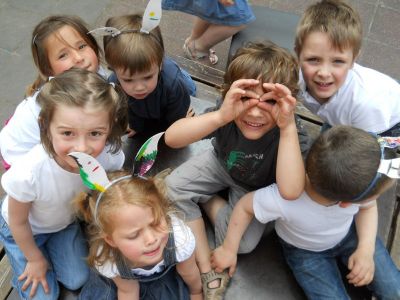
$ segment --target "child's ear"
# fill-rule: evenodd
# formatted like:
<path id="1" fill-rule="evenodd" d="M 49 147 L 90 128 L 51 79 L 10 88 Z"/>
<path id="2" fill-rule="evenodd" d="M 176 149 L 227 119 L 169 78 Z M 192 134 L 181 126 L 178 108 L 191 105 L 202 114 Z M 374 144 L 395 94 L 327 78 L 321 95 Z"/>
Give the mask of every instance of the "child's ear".
<path id="1" fill-rule="evenodd" d="M 356 54 L 354 54 L 353 61 L 352 62 L 352 66 L 351 67 L 355 66 L 354 65 L 354 64 L 358 58 L 359 58 L 360 54 L 361 51 L 360 51 Z"/>
<path id="2" fill-rule="evenodd" d="M 111 236 L 107 235 L 104 235 L 103 237 L 104 241 L 112 247 L 115 248 L 117 248 L 116 245 Z"/>

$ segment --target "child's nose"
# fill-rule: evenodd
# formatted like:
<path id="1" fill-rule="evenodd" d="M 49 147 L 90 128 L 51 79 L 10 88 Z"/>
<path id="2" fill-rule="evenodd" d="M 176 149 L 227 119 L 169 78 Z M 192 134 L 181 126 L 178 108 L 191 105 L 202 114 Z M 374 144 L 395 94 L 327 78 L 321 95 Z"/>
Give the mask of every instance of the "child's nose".
<path id="1" fill-rule="evenodd" d="M 75 146 L 75 151 L 80 152 L 82 152 L 87 153 L 88 149 L 88 145 L 86 139 L 82 137 L 83 138 L 78 138 L 76 143 Z"/>
<path id="2" fill-rule="evenodd" d="M 147 229 L 149 230 L 145 230 L 144 237 L 145 235 L 145 241 L 146 245 L 150 245 L 154 243 L 156 240 L 156 236 L 153 230 L 151 229 Z"/>
<path id="3" fill-rule="evenodd" d="M 256 117 L 262 116 L 262 113 L 260 108 L 256 106 L 253 107 L 248 110 L 248 114 L 251 116 Z"/>
<path id="4" fill-rule="evenodd" d="M 79 63 L 83 61 L 83 57 L 81 53 L 78 52 L 80 51 L 74 50 L 73 52 L 73 56 L 75 63 Z"/>
<path id="5" fill-rule="evenodd" d="M 318 70 L 318 75 L 322 77 L 326 77 L 329 76 L 330 72 L 330 70 L 329 66 L 328 66 L 324 64 L 323 66 L 322 64 Z"/>

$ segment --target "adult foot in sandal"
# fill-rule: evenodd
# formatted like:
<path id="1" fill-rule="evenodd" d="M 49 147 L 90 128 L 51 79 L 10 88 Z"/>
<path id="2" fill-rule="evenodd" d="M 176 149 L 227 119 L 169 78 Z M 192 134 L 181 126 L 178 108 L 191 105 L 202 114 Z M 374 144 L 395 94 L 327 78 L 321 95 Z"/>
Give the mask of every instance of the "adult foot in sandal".
<path id="1" fill-rule="evenodd" d="M 226 270 L 222 273 L 218 273 L 213 270 L 209 271 L 209 272 L 201 274 L 201 278 L 203 290 L 203 295 L 204 299 L 209 300 L 223 300 L 225 292 L 230 280 L 230 276 Z"/>
<path id="2" fill-rule="evenodd" d="M 186 57 L 193 60 L 204 60 L 207 56 L 209 60 L 212 65 L 214 65 L 218 62 L 218 58 L 216 54 L 214 49 L 209 49 L 207 53 L 207 51 L 201 51 L 196 48 L 196 41 L 189 38 L 187 38 L 183 46 L 183 50 Z"/>

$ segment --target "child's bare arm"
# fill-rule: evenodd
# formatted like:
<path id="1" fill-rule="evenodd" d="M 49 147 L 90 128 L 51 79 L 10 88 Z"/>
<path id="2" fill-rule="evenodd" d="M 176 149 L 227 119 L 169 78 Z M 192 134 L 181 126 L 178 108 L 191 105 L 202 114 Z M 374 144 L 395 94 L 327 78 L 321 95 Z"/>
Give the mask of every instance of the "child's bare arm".
<path id="1" fill-rule="evenodd" d="M 258 102 L 258 96 L 254 92 L 245 90 L 246 87 L 253 86 L 259 82 L 257 80 L 249 79 L 241 79 L 233 83 L 224 100 L 219 110 L 188 118 L 179 119 L 170 126 L 165 133 L 165 143 L 172 148 L 179 148 L 184 147 L 203 138 L 216 130 L 230 122 L 242 112 L 252 106 L 256 105 Z M 245 97 L 251 98 L 251 101 L 242 101 L 242 97 Z"/>
<path id="2" fill-rule="evenodd" d="M 46 259 L 39 248 L 36 245 L 28 218 L 31 205 L 30 203 L 23 203 L 9 196 L 8 204 L 9 222 L 9 226 L 15 241 L 23 253 L 27 261 L 27 263 L 24 271 L 18 278 L 18 280 L 25 280 L 21 290 L 26 290 L 31 285 L 30 297 L 33 297 L 39 284 L 43 286 L 44 291 L 48 293 L 49 289 L 46 278 L 46 273 L 48 268 L 48 264 Z"/>
<path id="3" fill-rule="evenodd" d="M 215 272 L 222 272 L 224 269 L 229 268 L 229 275 L 232 277 L 236 269 L 237 259 L 237 254 L 239 247 L 240 241 L 244 233 L 254 216 L 253 203 L 254 191 L 243 196 L 235 206 L 230 219 L 225 239 L 222 245 L 213 251 L 211 259 L 212 268 L 215 268 Z"/>
<path id="4" fill-rule="evenodd" d="M 305 180 L 305 173 L 296 124 L 294 113 L 296 106 L 296 99 L 291 95 L 291 91 L 285 86 L 281 84 L 264 83 L 263 87 L 271 92 L 265 94 L 261 99 L 260 105 L 266 109 L 270 110 L 271 114 L 280 130 L 280 136 L 276 172 L 276 179 L 279 191 L 283 198 L 290 200 L 297 199 L 304 190 Z M 273 105 L 269 105 L 264 101 L 272 99 L 277 102 Z"/>
<path id="5" fill-rule="evenodd" d="M 118 300 L 139 300 L 140 290 L 139 282 L 136 280 L 130 280 L 124 279 L 118 276 L 114 278 L 113 279 L 113 280 L 117 287 L 117 290 Z"/>
<path id="6" fill-rule="evenodd" d="M 200 271 L 197 266 L 195 259 L 195 254 L 193 253 L 191 257 L 185 261 L 181 262 L 176 265 L 176 269 L 182 278 L 189 288 L 191 300 L 199 299 L 200 300 L 202 299 L 202 287 L 200 275 Z"/>
<path id="7" fill-rule="evenodd" d="M 349 283 L 359 287 L 370 283 L 373 279 L 375 267 L 373 258 L 375 249 L 375 243 L 377 232 L 378 215 L 376 202 L 365 208 L 361 207 L 359 212 L 355 218 L 356 227 L 358 238 L 358 245 L 356 251 L 349 257 L 348 267 L 350 272 L 347 276 Z"/>

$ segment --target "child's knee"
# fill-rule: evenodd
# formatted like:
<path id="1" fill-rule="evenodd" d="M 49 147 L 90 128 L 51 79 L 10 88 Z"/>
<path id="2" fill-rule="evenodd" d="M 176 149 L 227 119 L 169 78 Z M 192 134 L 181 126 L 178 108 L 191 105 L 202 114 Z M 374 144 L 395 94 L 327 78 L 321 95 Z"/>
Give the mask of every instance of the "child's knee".
<path id="1" fill-rule="evenodd" d="M 238 254 L 246 254 L 252 252 L 256 247 L 258 243 L 258 241 L 254 241 L 246 239 L 242 239 L 240 242 L 238 252 Z"/>
<path id="2" fill-rule="evenodd" d="M 70 276 L 64 276 L 64 278 L 60 278 L 59 280 L 67 289 L 72 290 L 77 290 L 81 288 L 89 279 L 89 268 L 81 268 L 81 270 L 77 271 L 73 274 L 70 274 Z"/>

